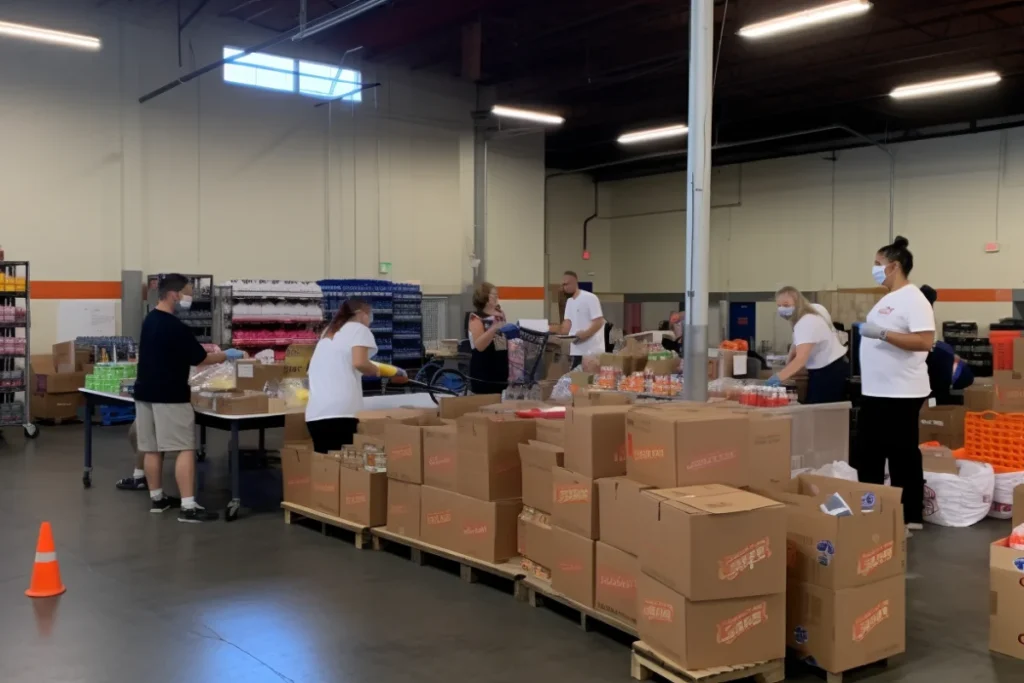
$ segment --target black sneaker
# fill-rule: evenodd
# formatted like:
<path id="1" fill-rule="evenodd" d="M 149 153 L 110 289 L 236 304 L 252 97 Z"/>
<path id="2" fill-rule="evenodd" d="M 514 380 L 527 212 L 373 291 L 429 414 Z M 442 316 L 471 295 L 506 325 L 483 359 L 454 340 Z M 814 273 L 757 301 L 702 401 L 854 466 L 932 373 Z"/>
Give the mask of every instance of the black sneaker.
<path id="1" fill-rule="evenodd" d="M 180 508 L 181 504 L 180 498 L 172 497 L 165 495 L 160 499 L 151 501 L 151 513 L 162 513 L 169 509 L 176 508 Z"/>
<path id="2" fill-rule="evenodd" d="M 184 523 L 200 523 L 219 520 L 219 513 L 210 511 L 198 505 L 192 508 L 182 508 L 179 513 L 178 521 Z"/>
<path id="3" fill-rule="evenodd" d="M 148 485 L 145 477 L 137 478 L 131 476 L 120 479 L 116 483 L 116 488 L 120 490 L 148 490 Z"/>

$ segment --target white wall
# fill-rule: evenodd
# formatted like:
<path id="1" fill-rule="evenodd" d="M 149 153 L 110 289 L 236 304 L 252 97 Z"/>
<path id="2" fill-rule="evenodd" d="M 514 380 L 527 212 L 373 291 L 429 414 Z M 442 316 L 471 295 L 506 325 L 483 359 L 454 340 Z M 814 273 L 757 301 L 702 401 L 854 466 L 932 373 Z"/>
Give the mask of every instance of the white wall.
<path id="1" fill-rule="evenodd" d="M 875 147 L 838 152 L 835 163 L 820 154 L 717 168 L 712 182 L 711 287 L 713 291 L 772 291 L 785 283 L 807 290 L 871 287 L 870 268 L 876 249 L 889 242 L 889 158 Z M 1019 268 L 1024 250 L 1024 140 L 1024 128 L 896 145 L 895 233 L 908 237 L 917 263 L 911 279 L 940 288 L 1015 288 L 1024 281 Z M 684 173 L 600 184 L 602 221 L 609 227 L 611 248 L 606 258 L 611 290 L 624 293 L 679 292 L 683 288 L 685 249 Z M 586 177 L 568 176 L 549 182 L 548 217 L 549 278 L 553 281 L 565 264 L 574 264 L 560 245 L 573 241 L 590 206 L 581 200 L 593 187 Z M 937 319 L 974 319 L 983 324 L 1012 313 L 1009 303 L 939 303 Z M 1002 244 L 998 254 L 984 254 L 984 245 L 991 240 Z"/>
<path id="2" fill-rule="evenodd" d="M 150 3 L 143 11 L 62 0 L 13 0 L 4 4 L 4 19 L 101 36 L 104 49 L 94 54 L 12 39 L 0 40 L 0 85 L 0 130 L 5 131 L 0 167 L 2 240 L 8 257 L 32 261 L 34 280 L 120 280 L 121 270 L 212 272 L 218 280 L 240 277 L 308 279 L 377 276 L 379 261 L 393 263 L 392 279 L 419 282 L 427 293 L 458 294 L 471 280 L 473 165 L 471 111 L 475 105 L 474 86 L 460 81 L 347 60 L 368 82 L 381 81 L 382 87 L 364 93 L 363 103 L 317 107 L 313 98 L 225 84 L 219 69 L 141 105 L 137 97 L 195 68 L 220 58 L 223 45 L 250 46 L 269 36 L 238 21 L 201 16 L 184 35 L 185 67 L 178 69 L 173 4 Z M 502 147 L 495 153 L 491 189 L 494 243 L 527 263 L 514 269 L 494 265 L 498 284 L 543 286 L 543 139 L 518 140 L 517 156 Z M 34 301 L 34 347 L 39 352 L 53 342 L 57 301 Z M 338 64 L 341 55 L 313 44 L 287 42 L 270 51 Z M 532 240 L 534 254 L 518 240 Z"/>

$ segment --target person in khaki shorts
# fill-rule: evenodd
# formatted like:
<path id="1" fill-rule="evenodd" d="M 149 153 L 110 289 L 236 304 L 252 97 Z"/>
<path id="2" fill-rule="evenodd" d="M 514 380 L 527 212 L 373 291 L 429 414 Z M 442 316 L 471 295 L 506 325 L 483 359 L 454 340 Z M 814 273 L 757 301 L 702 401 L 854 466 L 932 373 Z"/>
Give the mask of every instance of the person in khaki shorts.
<path id="1" fill-rule="evenodd" d="M 199 506 L 194 498 L 195 476 L 195 421 L 188 381 L 191 366 L 209 365 L 243 357 L 242 351 L 230 349 L 224 352 L 208 353 L 195 338 L 191 330 L 175 314 L 177 310 L 188 310 L 191 305 L 191 283 L 180 273 L 162 276 L 158 285 L 159 303 L 145 318 L 140 335 L 139 356 L 135 392 L 138 447 L 144 454 L 144 468 L 151 499 L 151 512 L 160 513 L 175 507 L 181 507 L 178 522 L 198 523 L 217 519 L 218 515 Z M 176 452 L 175 476 L 182 499 L 165 496 L 162 487 L 163 454 L 168 452 Z"/>

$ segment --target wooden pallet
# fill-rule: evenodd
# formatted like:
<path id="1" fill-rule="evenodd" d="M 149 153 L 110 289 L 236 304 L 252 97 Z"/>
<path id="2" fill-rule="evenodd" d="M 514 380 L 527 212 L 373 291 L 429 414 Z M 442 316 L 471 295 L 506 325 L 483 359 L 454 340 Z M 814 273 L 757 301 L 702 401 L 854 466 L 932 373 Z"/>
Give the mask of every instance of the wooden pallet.
<path id="1" fill-rule="evenodd" d="M 389 531 L 386 527 L 372 528 L 372 543 L 375 550 L 385 549 L 387 545 L 408 548 L 410 560 L 421 566 L 426 564 L 426 555 L 443 559 L 458 565 L 460 578 L 469 583 L 477 583 L 481 572 L 502 579 L 517 583 L 524 573 L 517 558 L 500 564 L 492 563 Z"/>
<path id="2" fill-rule="evenodd" d="M 282 502 L 281 506 L 284 510 L 284 520 L 286 524 L 293 524 L 293 516 L 296 516 L 321 523 L 321 532 L 326 534 L 328 526 L 344 530 L 353 534 L 354 538 L 354 544 L 357 549 L 364 549 L 371 544 L 370 527 L 338 517 L 333 516 L 302 506 L 287 502 Z"/>
<path id="3" fill-rule="evenodd" d="M 696 670 L 687 670 L 660 654 L 642 641 L 638 641 L 633 644 L 631 664 L 631 677 L 636 680 L 646 680 L 656 675 L 673 683 L 723 683 L 751 678 L 758 683 L 777 683 L 785 679 L 785 660 L 781 659 L 749 664 Z"/>
<path id="4" fill-rule="evenodd" d="M 553 589 L 550 581 L 532 576 L 526 576 L 516 584 L 516 597 L 523 602 L 527 602 L 534 607 L 543 606 L 545 601 L 549 600 L 560 604 L 578 613 L 580 627 L 585 631 L 591 630 L 593 620 L 602 623 L 633 638 L 638 637 L 636 626 L 614 616 L 597 610 L 576 601 Z"/>
<path id="5" fill-rule="evenodd" d="M 851 674 L 871 668 L 886 668 L 888 665 L 888 658 L 884 658 L 843 672 L 831 672 L 824 669 L 808 660 L 806 654 L 802 654 L 793 650 L 789 650 L 791 660 L 790 664 L 797 667 L 801 667 L 805 670 L 824 678 L 827 683 L 842 683 L 846 674 Z"/>

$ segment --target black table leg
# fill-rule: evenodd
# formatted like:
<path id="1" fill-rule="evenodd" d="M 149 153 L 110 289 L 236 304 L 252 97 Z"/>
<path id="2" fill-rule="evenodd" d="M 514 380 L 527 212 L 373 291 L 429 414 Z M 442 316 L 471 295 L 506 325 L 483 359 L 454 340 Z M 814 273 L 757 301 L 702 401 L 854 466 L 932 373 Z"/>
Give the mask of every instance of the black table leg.
<path id="1" fill-rule="evenodd" d="M 229 463 L 231 479 L 231 490 L 232 498 L 225 511 L 225 521 L 230 522 L 234 521 L 237 517 L 240 506 L 240 467 L 239 444 L 239 424 L 237 420 L 231 420 L 231 431 L 229 447 L 230 455 Z"/>
<path id="2" fill-rule="evenodd" d="M 197 452 L 197 460 L 200 462 L 204 462 L 206 458 L 206 425 L 199 425 L 199 448 Z"/>
<path id="3" fill-rule="evenodd" d="M 262 428 L 259 429 L 259 440 L 258 445 L 259 451 L 261 455 L 265 455 L 265 430 Z"/>
<path id="4" fill-rule="evenodd" d="M 84 447 L 84 469 L 82 481 L 83 487 L 87 489 L 91 487 L 92 455 L 92 418 L 95 407 L 94 397 L 89 394 L 85 394 Z"/>

